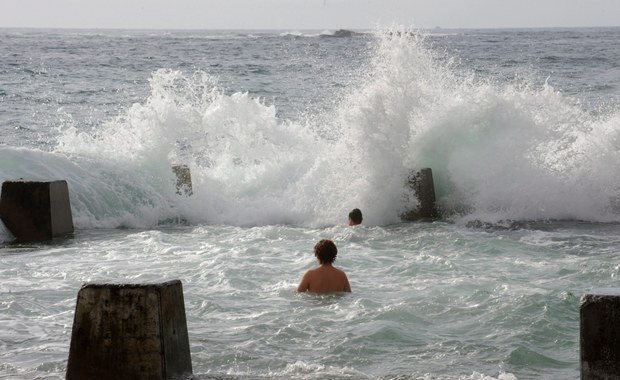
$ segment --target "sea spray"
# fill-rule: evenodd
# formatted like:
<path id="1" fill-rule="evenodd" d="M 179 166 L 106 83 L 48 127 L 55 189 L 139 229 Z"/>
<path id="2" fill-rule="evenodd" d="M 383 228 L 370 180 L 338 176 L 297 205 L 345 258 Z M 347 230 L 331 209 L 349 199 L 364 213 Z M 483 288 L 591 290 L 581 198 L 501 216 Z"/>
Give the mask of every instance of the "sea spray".
<path id="1" fill-rule="evenodd" d="M 593 115 L 581 109 L 578 103 L 546 84 L 541 87 L 520 79 L 513 82 L 480 76 L 456 64 L 457 59 L 437 49 L 422 33 L 397 27 L 376 31 L 372 58 L 347 87 L 333 92 L 334 106 L 324 113 L 297 120 L 279 118 L 277 108 L 244 92 L 225 93 L 215 75 L 199 70 L 190 73 L 168 69 L 155 70 L 150 78 L 151 96 L 95 129 L 83 130 L 67 122 L 58 138 L 57 153 L 68 155 L 77 164 L 85 158 L 112 172 L 99 187 L 113 189 L 122 199 L 124 190 L 131 188 L 130 202 L 117 202 L 101 209 L 113 209 L 122 204 L 122 210 L 106 211 L 105 215 L 129 212 L 149 217 L 136 216 L 136 223 L 148 226 L 162 221 L 185 220 L 190 222 L 241 225 L 289 224 L 326 225 L 346 223 L 346 213 L 356 206 L 363 210 L 368 225 L 382 225 L 399 222 L 399 214 L 417 205 L 404 181 L 413 169 L 432 167 L 439 208 L 444 218 L 496 222 L 505 220 L 578 219 L 601 221 L 619 220 L 612 206 L 619 196 L 620 184 L 610 172 L 619 162 L 617 142 L 618 113 Z M 171 189 L 170 165 L 178 163 L 189 164 L 194 184 L 194 197 L 177 197 Z M 93 219 L 102 220 L 108 217 L 95 212 Z"/>
<path id="2" fill-rule="evenodd" d="M 168 182 L 172 180 L 172 174 L 167 172 L 161 178 L 153 177 L 152 171 L 145 174 L 130 162 L 125 165 L 117 164 L 113 161 L 108 161 L 81 156 L 71 156 L 22 148 L 0 148 L 0 155 L 2 159 L 2 180 L 46 181 L 63 179 L 68 182 L 70 201 L 75 229 L 94 228 L 141 227 L 156 225 L 161 218 L 167 218 L 174 214 L 172 210 L 173 206 L 169 201 L 174 193 Z"/>
<path id="3" fill-rule="evenodd" d="M 508 84 L 499 87 L 477 84 L 468 88 L 458 102 L 451 103 L 439 118 L 431 120 L 433 133 L 425 138 L 424 144 L 415 144 L 421 148 L 421 153 L 431 157 L 440 151 L 445 166 L 434 164 L 434 174 L 438 181 L 439 202 L 444 211 L 467 210 L 467 219 L 476 218 L 491 221 L 506 219 L 526 220 L 549 219 L 573 219 L 604 220 L 615 219 L 610 208 L 610 199 L 615 196 L 613 188 L 617 187 L 615 179 L 591 178 L 599 173 L 599 162 L 593 158 L 600 153 L 589 141 L 600 132 L 600 124 L 547 85 L 541 89 L 521 88 Z M 441 138 L 443 133 L 449 138 Z"/>
<path id="4" fill-rule="evenodd" d="M 415 159 L 410 152 L 416 148 L 411 141 L 419 131 L 421 116 L 430 111 L 428 106 L 433 104 L 438 94 L 447 93 L 444 83 L 453 83 L 444 78 L 449 70 L 438 70 L 435 54 L 425 47 L 424 36 L 411 30 L 393 28 L 376 32 L 377 41 L 372 61 L 337 111 L 335 119 L 343 132 L 338 145 L 338 153 L 351 163 L 347 170 L 342 170 L 341 176 L 350 171 L 351 186 L 348 195 L 356 199 L 359 207 L 363 209 L 367 219 L 379 224 L 397 223 L 402 212 L 417 206 L 417 201 L 405 184 L 407 176 L 413 171 L 429 165 L 427 160 Z"/>
<path id="5" fill-rule="evenodd" d="M 135 104 L 123 115 L 106 123 L 97 131 L 81 131 L 69 125 L 58 139 L 58 151 L 113 164 L 121 177 L 135 177 L 135 188 L 155 187 L 161 191 L 160 198 L 177 206 L 178 217 L 197 223 L 218 223 L 248 225 L 299 222 L 304 220 L 290 218 L 297 212 L 291 206 L 298 194 L 287 190 L 312 162 L 307 161 L 319 152 L 315 145 L 316 138 L 295 123 L 283 123 L 276 118 L 276 109 L 250 97 L 245 92 L 224 95 L 216 80 L 204 72 L 188 75 L 179 71 L 157 70 L 150 79 L 151 95 L 144 104 Z M 160 179 L 169 180 L 170 165 L 181 162 L 190 166 L 194 185 L 194 197 L 182 198 L 171 196 Z M 168 209 L 159 209 L 161 220 L 169 219 Z"/>
<path id="6" fill-rule="evenodd" d="M 609 163 L 598 158 L 602 156 L 617 164 L 617 150 L 602 141 L 615 141 L 617 113 L 606 117 L 594 117 L 580 108 L 578 103 L 546 84 L 540 88 L 523 81 L 501 82 L 492 78 L 478 78 L 471 72 L 459 72 L 451 58 L 433 50 L 427 40 L 408 30 L 391 30 L 381 34 L 379 47 L 372 68 L 373 78 L 360 89 L 367 96 L 361 104 L 372 110 L 368 113 L 379 122 L 365 116 L 350 125 L 370 124 L 362 137 L 372 141 L 372 136 L 383 131 L 385 151 L 393 154 L 392 165 L 406 167 L 429 167 L 433 169 L 439 205 L 445 217 L 463 216 L 467 219 L 499 220 L 578 219 L 605 221 L 618 219 L 609 201 L 617 198 L 618 181 L 612 176 L 605 176 Z M 356 110 L 354 116 L 358 116 L 364 111 Z"/>

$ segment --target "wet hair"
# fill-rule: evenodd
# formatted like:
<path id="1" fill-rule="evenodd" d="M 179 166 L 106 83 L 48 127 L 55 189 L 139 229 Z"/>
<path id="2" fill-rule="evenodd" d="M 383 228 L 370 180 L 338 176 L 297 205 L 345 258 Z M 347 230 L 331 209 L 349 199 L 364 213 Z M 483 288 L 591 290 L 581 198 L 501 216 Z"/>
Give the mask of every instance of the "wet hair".
<path id="1" fill-rule="evenodd" d="M 337 248 L 333 241 L 326 239 L 322 239 L 315 244 L 314 249 L 314 254 L 318 259 L 321 264 L 329 263 L 330 264 L 334 262 L 336 258 L 337 254 Z"/>
<path id="2" fill-rule="evenodd" d="M 357 208 L 354 208 L 349 214 L 349 218 L 356 224 L 361 224 L 363 219 L 361 210 Z"/>

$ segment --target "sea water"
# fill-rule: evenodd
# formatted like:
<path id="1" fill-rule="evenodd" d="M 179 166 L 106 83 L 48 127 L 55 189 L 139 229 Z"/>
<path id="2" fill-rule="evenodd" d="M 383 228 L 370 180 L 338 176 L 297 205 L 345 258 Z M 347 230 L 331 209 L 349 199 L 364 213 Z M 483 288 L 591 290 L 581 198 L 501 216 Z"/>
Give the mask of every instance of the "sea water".
<path id="1" fill-rule="evenodd" d="M 0 229 L 0 379 L 61 379 L 65 374 L 77 292 L 84 282 L 145 283 L 182 280 L 194 379 L 579 379 L 579 298 L 594 288 L 618 287 L 620 234 L 620 29 L 460 30 L 421 31 L 394 26 L 365 32 L 252 31 L 0 30 L 0 180 L 68 180 L 75 236 L 46 243 L 15 244 L 4 225 Z M 321 238 L 333 239 L 339 248 L 336 265 L 347 272 L 353 293 L 322 296 L 294 292 L 302 273 L 315 264 L 311 248 Z M 425 167 L 433 168 L 440 220 L 404 224 L 399 215 L 418 205 L 406 182 L 410 172 Z M 171 165 L 188 164 L 192 174 L 193 196 L 177 195 Z M 351 228 L 346 225 L 348 211 L 356 206 L 363 210 L 364 224 Z"/>

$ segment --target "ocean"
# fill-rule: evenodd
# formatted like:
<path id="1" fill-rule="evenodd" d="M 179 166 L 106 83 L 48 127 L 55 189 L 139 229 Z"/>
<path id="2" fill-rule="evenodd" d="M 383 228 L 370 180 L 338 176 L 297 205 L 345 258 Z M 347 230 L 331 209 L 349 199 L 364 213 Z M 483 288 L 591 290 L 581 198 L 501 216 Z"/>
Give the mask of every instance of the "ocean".
<path id="1" fill-rule="evenodd" d="M 446 30 L 417 30 L 394 25 L 367 31 L 195 31 L 0 29 L 0 180 L 67 180 L 75 234 L 45 243 L 14 243 L 10 232 L 0 223 L 0 379 L 64 379 L 78 290 L 85 283 L 149 283 L 180 279 L 183 285 L 194 379 L 364 379 L 483 380 L 578 379 L 580 375 L 579 334 L 580 297 L 594 289 L 618 287 L 620 260 L 620 28 Z M 323 238 L 333 239 L 339 249 L 335 265 L 347 272 L 353 293 L 330 295 L 297 294 L 295 289 L 304 272 L 315 265 L 312 246 Z M 408 175 L 422 168 L 432 168 L 440 218 L 431 221 L 403 222 L 399 216 L 418 205 L 406 183 Z M 193 195 L 177 195 L 171 166 L 185 163 L 191 170 Z M 365 215 L 362 226 L 348 227 L 347 213 L 358 206 Z"/>

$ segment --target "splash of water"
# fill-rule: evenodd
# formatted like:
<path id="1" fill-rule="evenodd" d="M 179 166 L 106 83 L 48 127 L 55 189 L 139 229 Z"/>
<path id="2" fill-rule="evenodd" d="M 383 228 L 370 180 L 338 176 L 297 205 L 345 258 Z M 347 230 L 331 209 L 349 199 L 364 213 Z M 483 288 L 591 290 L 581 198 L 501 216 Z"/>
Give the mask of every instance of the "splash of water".
<path id="1" fill-rule="evenodd" d="M 396 199 L 402 183 L 398 175 L 411 168 L 429 167 L 433 169 L 439 205 L 445 217 L 494 221 L 504 220 L 579 219 L 604 221 L 619 220 L 614 208 L 620 184 L 612 168 L 618 165 L 618 148 L 619 112 L 594 116 L 547 84 L 540 89 L 526 83 L 498 83 L 489 78 L 476 78 L 473 74 L 459 72 L 450 58 L 430 49 L 424 37 L 409 31 L 394 29 L 379 33 L 379 43 L 369 77 L 349 99 L 342 118 L 347 130 L 344 140 L 359 157 L 367 156 L 365 171 L 375 178 L 369 182 L 376 184 L 365 194 L 371 198 L 382 185 L 387 183 L 389 204 L 381 204 L 381 209 L 393 211 L 399 209 Z M 379 191 L 383 197 L 387 191 Z"/>
<path id="2" fill-rule="evenodd" d="M 462 220 L 479 219 L 485 221 L 547 219 L 619 220 L 613 205 L 619 197 L 620 184 L 612 170 L 620 164 L 618 134 L 620 119 L 619 113 L 593 116 L 547 84 L 540 89 L 526 83 L 501 83 L 460 71 L 449 56 L 433 50 L 423 35 L 397 27 L 376 32 L 377 43 L 372 61 L 330 114 L 303 121 L 277 119 L 275 108 L 242 92 L 226 96 L 214 77 L 205 72 L 187 73 L 163 69 L 152 73 L 150 97 L 143 103 L 135 104 L 122 115 L 89 132 L 67 123 L 59 137 L 56 152 L 73 157 L 72 162 L 86 162 L 93 183 L 84 191 L 97 198 L 100 188 L 124 200 L 107 204 L 112 213 L 128 212 L 137 215 L 134 223 L 150 224 L 155 220 L 180 217 L 194 223 L 215 223 L 239 225 L 279 224 L 326 225 L 344 223 L 349 208 L 361 207 L 368 225 L 399 222 L 399 214 L 415 205 L 406 201 L 405 178 L 413 168 L 432 167 L 439 205 L 444 216 Z M 177 161 L 190 165 L 194 184 L 194 196 L 185 198 L 174 195 L 170 166 Z M 83 216 L 84 225 L 107 217 L 91 210 L 95 216 Z"/>

